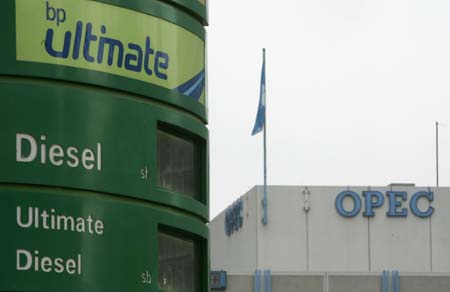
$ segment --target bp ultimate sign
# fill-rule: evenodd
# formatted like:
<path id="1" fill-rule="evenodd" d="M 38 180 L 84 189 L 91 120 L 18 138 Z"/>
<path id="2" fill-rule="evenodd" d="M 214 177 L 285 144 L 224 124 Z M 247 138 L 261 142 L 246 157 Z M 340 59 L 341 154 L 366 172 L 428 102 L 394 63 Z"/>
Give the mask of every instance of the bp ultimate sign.
<path id="1" fill-rule="evenodd" d="M 49 0 L 45 1 L 25 0 L 16 0 L 16 20 L 17 24 L 16 41 L 17 59 L 21 61 L 27 61 L 60 65 L 103 72 L 131 78 L 170 89 L 177 89 L 186 81 L 194 77 L 204 70 L 204 44 L 200 37 L 178 26 L 160 18 L 111 5 L 107 5 L 94 1 L 72 0 Z M 84 11 L 94 11 L 88 14 Z M 123 19 L 118 23 L 117 18 Z M 193 52 L 192 56 L 186 53 Z"/>
<path id="2" fill-rule="evenodd" d="M 185 13 L 185 11 L 157 1 L 143 1 L 105 0 L 99 1 L 77 0 L 16 0 L 0 2 L 1 14 L 0 24 L 3 28 L 3 42 L 11 45 L 0 48 L 1 74 L 46 78 L 96 85 L 132 93 L 151 99 L 155 99 L 181 107 L 193 113 L 206 122 L 206 87 L 204 11 L 207 8 L 196 0 L 181 1 L 186 8 L 198 11 L 193 15 Z"/>
<path id="3" fill-rule="evenodd" d="M 208 131 L 206 127 L 206 92 L 205 45 L 206 3 L 195 0 L 174 1 L 169 4 L 158 1 L 124 0 L 14 0 L 0 2 L 0 22 L 4 44 L 0 49 L 0 195 L 0 219 L 3 237 L 0 241 L 0 291 L 82 292 L 163 291 L 209 292 L 208 273 L 208 158 Z"/>

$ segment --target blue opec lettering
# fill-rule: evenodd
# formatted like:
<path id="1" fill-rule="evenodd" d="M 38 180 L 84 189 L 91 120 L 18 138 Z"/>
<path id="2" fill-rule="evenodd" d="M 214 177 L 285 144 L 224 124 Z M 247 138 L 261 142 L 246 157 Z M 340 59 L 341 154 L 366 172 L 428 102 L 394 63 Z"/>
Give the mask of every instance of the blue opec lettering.
<path id="1" fill-rule="evenodd" d="M 229 236 L 233 233 L 241 228 L 242 228 L 243 222 L 242 212 L 243 208 L 243 203 L 242 199 L 240 199 L 234 203 L 226 210 L 225 215 L 225 232 L 227 236 Z"/>
<path id="2" fill-rule="evenodd" d="M 103 63 L 105 52 L 105 47 L 107 47 L 107 52 L 106 57 L 108 66 L 112 66 L 115 58 L 117 61 L 116 66 L 121 69 L 123 65 L 126 70 L 137 72 L 144 70 L 146 74 L 150 76 L 154 74 L 161 80 L 167 80 L 168 78 L 166 71 L 169 67 L 169 55 L 165 52 L 156 50 L 151 47 L 151 39 L 148 35 L 145 39 L 145 46 L 133 43 L 129 43 L 125 46 L 129 49 L 125 49 L 123 44 L 120 40 L 106 37 L 107 29 L 105 25 L 100 25 L 100 32 L 96 34 L 93 31 L 93 23 L 87 22 L 85 26 L 82 21 L 77 21 L 73 41 L 71 31 L 66 31 L 64 35 L 64 41 L 61 49 L 55 49 L 53 45 L 54 41 L 54 31 L 51 27 L 47 29 L 45 39 L 45 48 L 47 53 L 52 57 L 65 59 L 69 58 L 70 52 L 72 60 L 78 60 L 81 52 L 84 60 L 90 63 L 97 62 L 99 65 Z M 56 21 L 57 26 L 64 22 L 68 16 L 66 12 L 63 8 L 53 8 L 48 0 L 46 3 L 46 20 L 51 21 Z M 91 48 L 98 41 L 98 48 L 97 52 L 91 52 Z"/>
<path id="3" fill-rule="evenodd" d="M 386 215 L 389 217 L 407 217 L 408 213 L 408 208 L 403 207 L 403 203 L 407 201 L 408 196 L 407 192 L 399 191 L 386 191 L 386 198 L 380 191 L 362 191 L 362 199 L 356 192 L 349 190 L 341 192 L 336 198 L 335 203 L 335 208 L 340 215 L 344 217 L 356 217 L 360 212 L 364 202 L 364 212 L 361 214 L 365 217 L 375 217 L 375 209 L 380 208 L 387 200 L 388 208 Z M 434 207 L 430 205 L 434 199 L 434 192 L 420 191 L 414 194 L 409 201 L 409 210 L 416 216 L 422 218 L 430 217 L 434 211 Z M 418 204 L 419 199 L 426 199 L 429 203 L 428 209 L 424 210 L 419 209 Z M 349 210 L 344 207 L 344 200 L 352 200 L 352 206 Z"/>

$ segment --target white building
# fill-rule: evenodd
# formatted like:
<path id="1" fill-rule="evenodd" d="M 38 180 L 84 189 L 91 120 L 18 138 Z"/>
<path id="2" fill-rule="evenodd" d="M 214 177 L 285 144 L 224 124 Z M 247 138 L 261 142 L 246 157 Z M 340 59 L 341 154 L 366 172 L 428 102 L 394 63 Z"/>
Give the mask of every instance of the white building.
<path id="1" fill-rule="evenodd" d="M 255 187 L 245 194 L 235 203 L 210 222 L 211 270 L 224 270 L 227 274 L 227 286 L 225 290 L 231 292 L 292 292 L 296 291 L 333 292 L 373 291 L 392 292 L 404 291 L 411 292 L 421 291 L 436 292 L 450 291 L 450 188 L 418 187 L 411 185 L 391 185 L 387 187 L 285 186 L 268 186 L 267 225 L 263 225 L 264 209 L 262 202 L 264 192 L 261 186 Z"/>

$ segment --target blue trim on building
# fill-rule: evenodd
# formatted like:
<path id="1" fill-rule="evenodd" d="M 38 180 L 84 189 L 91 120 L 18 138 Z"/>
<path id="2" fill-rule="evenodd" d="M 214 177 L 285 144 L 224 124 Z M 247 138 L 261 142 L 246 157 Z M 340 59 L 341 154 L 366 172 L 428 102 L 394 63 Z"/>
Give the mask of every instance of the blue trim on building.
<path id="1" fill-rule="evenodd" d="M 389 277 L 389 271 L 383 270 L 382 275 L 382 292 L 390 292 L 388 291 L 389 289 L 388 285 Z"/>
<path id="2" fill-rule="evenodd" d="M 260 292 L 260 284 L 261 274 L 261 270 L 257 269 L 255 270 L 254 279 L 254 292 Z"/>

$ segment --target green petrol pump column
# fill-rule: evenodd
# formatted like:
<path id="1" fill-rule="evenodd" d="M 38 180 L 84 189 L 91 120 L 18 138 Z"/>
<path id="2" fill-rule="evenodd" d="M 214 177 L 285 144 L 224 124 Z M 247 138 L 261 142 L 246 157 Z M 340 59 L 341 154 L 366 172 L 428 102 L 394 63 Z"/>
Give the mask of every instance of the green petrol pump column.
<path id="1" fill-rule="evenodd" d="M 177 291 L 180 278 L 167 276 L 161 266 L 171 264 L 161 254 L 161 232 L 192 247 L 195 256 L 191 263 L 196 273 L 184 285 L 183 291 L 205 292 L 209 290 L 208 223 L 209 216 L 207 104 L 205 54 L 205 28 L 207 21 L 207 3 L 203 0 L 100 0 L 12 0 L 0 2 L 0 22 L 4 42 L 0 49 L 0 203 L 3 238 L 0 242 L 0 292 L 23 291 L 72 292 L 117 291 Z M 166 182 L 161 183 L 161 155 L 159 133 L 167 130 L 185 145 L 194 145 L 195 174 L 176 173 L 177 178 L 194 178 L 194 194 L 183 193 Z M 183 167 L 185 161 L 172 161 L 181 158 L 174 156 L 169 159 L 173 165 Z"/>

